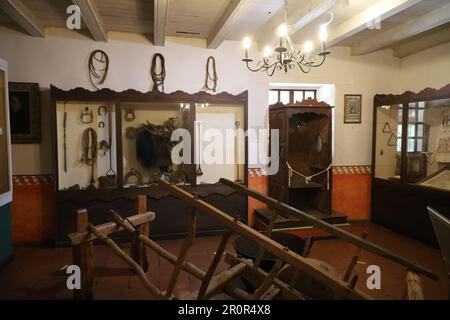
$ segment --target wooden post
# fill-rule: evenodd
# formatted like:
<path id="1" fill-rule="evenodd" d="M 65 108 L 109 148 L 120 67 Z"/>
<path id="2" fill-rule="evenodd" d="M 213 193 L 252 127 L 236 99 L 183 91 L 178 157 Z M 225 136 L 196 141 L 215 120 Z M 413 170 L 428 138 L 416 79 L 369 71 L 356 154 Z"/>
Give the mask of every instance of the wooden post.
<path id="1" fill-rule="evenodd" d="M 201 286 L 199 290 L 197 298 L 202 299 L 206 292 L 208 288 L 208 286 L 215 271 L 222 257 L 226 247 L 226 245 L 231 235 L 232 235 L 232 231 L 227 231 L 223 236 L 217 250 L 216 251 L 213 261 L 210 266 L 204 278 L 203 278 Z"/>
<path id="2" fill-rule="evenodd" d="M 197 218 L 196 212 L 196 208 L 194 207 L 191 214 L 191 219 L 188 234 L 182 246 L 176 263 L 168 286 L 165 294 L 166 298 L 171 296 L 176 284 L 179 275 L 182 269 L 182 266 L 185 260 L 187 253 L 193 242 L 196 234 Z"/>
<path id="3" fill-rule="evenodd" d="M 93 299 L 93 242 L 92 241 L 88 241 L 72 247 L 72 251 L 73 257 L 73 264 L 79 266 L 81 271 L 81 289 L 74 289 L 74 299 L 78 300 Z M 88 227 L 88 211 L 85 209 L 81 209 L 76 212 L 75 219 L 75 230 L 78 232 L 83 232 L 87 231 Z"/>
<path id="4" fill-rule="evenodd" d="M 360 248 L 362 247 L 358 247 L 356 251 L 354 256 L 352 258 L 344 276 L 344 281 L 348 282 L 356 264 L 358 262 L 360 253 L 362 249 Z M 366 231 L 364 231 L 361 237 L 361 239 L 365 240 L 367 238 L 368 234 L 368 232 Z"/>
<path id="5" fill-rule="evenodd" d="M 413 272 L 408 270 L 408 271 L 406 275 L 406 284 L 405 295 L 408 300 L 424 300 L 420 278 L 417 274 Z"/>
<path id="6" fill-rule="evenodd" d="M 148 270 L 148 260 L 147 256 L 146 247 L 138 238 L 137 236 L 133 237 L 131 251 L 131 255 L 134 261 L 139 264 L 139 265 L 146 273 Z M 145 195 L 141 195 L 136 198 L 137 213 L 139 214 L 147 212 L 147 198 Z M 137 226 L 137 231 L 147 237 L 149 236 L 149 223 L 145 223 Z"/>
<path id="7" fill-rule="evenodd" d="M 282 270 L 283 264 L 284 264 L 282 260 L 278 260 L 272 268 L 269 274 L 265 280 L 263 282 L 260 287 L 257 288 L 253 294 L 253 299 L 256 300 L 260 299 L 262 295 L 266 293 L 266 292 L 270 287 L 275 278 L 279 275 L 281 268 Z"/>

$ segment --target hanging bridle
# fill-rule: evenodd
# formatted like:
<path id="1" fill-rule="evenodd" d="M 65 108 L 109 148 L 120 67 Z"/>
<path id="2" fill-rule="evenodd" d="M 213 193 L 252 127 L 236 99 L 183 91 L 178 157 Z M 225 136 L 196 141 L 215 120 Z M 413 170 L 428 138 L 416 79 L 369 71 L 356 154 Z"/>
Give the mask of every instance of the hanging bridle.
<path id="1" fill-rule="evenodd" d="M 211 56 L 207 59 L 206 67 L 206 71 L 205 84 L 203 88 L 206 90 L 209 90 L 215 92 L 217 88 L 217 83 L 218 79 L 217 75 L 215 58 Z M 210 70 L 212 67 L 212 74 L 211 74 Z M 210 86 L 210 82 L 212 82 L 212 86 Z"/>
<path id="2" fill-rule="evenodd" d="M 159 91 L 159 87 L 161 87 L 161 91 L 164 92 L 164 82 L 166 75 L 165 64 L 165 60 L 163 55 L 159 53 L 157 53 L 153 55 L 151 67 L 151 75 L 154 85 L 153 89 L 155 90 L 155 89 Z M 159 59 L 160 68 L 160 72 L 158 74 L 157 69 L 157 65 Z"/>

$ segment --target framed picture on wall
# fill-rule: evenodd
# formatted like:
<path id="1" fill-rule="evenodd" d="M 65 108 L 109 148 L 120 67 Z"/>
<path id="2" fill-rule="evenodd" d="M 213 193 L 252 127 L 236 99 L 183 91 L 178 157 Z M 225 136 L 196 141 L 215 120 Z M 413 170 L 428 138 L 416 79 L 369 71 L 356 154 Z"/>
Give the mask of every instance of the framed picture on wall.
<path id="1" fill-rule="evenodd" d="M 356 94 L 345 94 L 344 97 L 344 123 L 349 124 L 360 124 L 361 122 L 362 99 L 362 95 Z"/>
<path id="2" fill-rule="evenodd" d="M 14 144 L 37 144 L 41 142 L 40 104 L 39 85 L 36 83 L 25 83 L 9 82 L 9 106 L 10 116 L 11 142 Z"/>

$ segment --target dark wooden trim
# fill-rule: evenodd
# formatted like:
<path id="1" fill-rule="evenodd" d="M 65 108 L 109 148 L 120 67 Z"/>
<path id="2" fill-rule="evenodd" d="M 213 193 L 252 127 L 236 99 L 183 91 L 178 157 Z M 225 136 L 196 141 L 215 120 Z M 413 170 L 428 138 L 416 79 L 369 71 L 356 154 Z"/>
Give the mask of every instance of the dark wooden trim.
<path id="1" fill-rule="evenodd" d="M 248 98 L 248 90 L 236 95 L 225 92 L 214 94 L 215 95 L 202 91 L 192 94 L 190 94 L 180 90 L 170 93 L 164 93 L 157 90 L 153 90 L 147 93 L 143 93 L 133 89 L 119 92 L 106 88 L 96 91 L 91 91 L 80 87 L 66 91 L 58 88 L 50 84 L 50 88 L 52 99 L 57 100 L 69 101 L 73 100 L 92 101 L 109 101 L 136 102 L 162 102 L 187 103 L 191 102 L 204 103 L 232 103 L 245 102 Z"/>
<path id="2" fill-rule="evenodd" d="M 426 88 L 418 93 L 415 93 L 411 91 L 407 91 L 402 94 L 397 95 L 391 94 L 379 94 L 375 95 L 374 100 L 374 106 L 377 107 L 388 105 L 409 103 L 410 102 L 414 102 L 434 100 L 450 98 L 450 84 L 447 85 L 439 89 Z"/>

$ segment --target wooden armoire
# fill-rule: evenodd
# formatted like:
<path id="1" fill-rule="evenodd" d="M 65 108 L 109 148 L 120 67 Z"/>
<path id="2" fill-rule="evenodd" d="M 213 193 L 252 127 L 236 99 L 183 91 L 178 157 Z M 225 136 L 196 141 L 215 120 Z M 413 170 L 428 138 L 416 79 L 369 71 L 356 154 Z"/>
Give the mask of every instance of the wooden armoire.
<path id="1" fill-rule="evenodd" d="M 332 213 L 331 206 L 332 171 L 332 106 L 314 99 L 308 99 L 286 105 L 279 103 L 269 106 L 269 123 L 270 129 L 279 129 L 279 170 L 277 174 L 269 176 L 269 196 L 279 200 L 328 222 L 338 224 L 346 222 L 346 217 L 340 214 Z M 297 221 L 280 217 L 274 227 L 287 228 L 303 225 Z M 257 220 L 267 223 L 271 214 L 269 209 L 255 210 Z M 275 151 L 271 144 L 271 155 Z"/>

